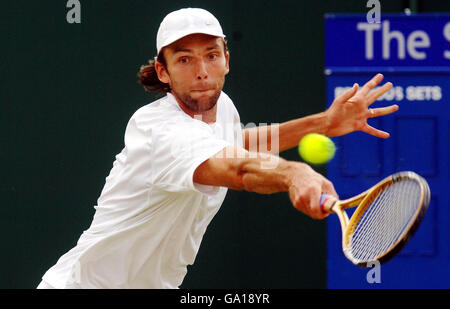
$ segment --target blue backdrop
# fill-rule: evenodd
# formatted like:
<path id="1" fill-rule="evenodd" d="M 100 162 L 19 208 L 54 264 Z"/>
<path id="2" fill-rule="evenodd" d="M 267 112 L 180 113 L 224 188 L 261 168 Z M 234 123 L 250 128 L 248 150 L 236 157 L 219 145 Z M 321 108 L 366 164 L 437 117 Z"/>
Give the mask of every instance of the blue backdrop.
<path id="1" fill-rule="evenodd" d="M 450 196 L 448 189 L 450 172 L 450 15 L 424 14 L 416 15 L 384 14 L 379 24 L 369 24 L 366 20 L 366 15 L 326 15 L 325 21 L 326 33 L 326 46 L 327 104 L 330 105 L 334 98 L 356 82 L 362 85 L 378 72 L 384 73 L 385 81 L 391 81 L 395 86 L 371 106 L 376 107 L 398 104 L 400 108 L 397 113 L 378 119 L 369 120 L 369 124 L 391 133 L 391 137 L 385 141 L 360 132 L 334 139 L 338 147 L 337 156 L 328 166 L 328 176 L 333 182 L 341 198 L 346 198 L 362 192 L 390 174 L 399 171 L 411 170 L 423 176 L 429 183 L 431 191 L 431 203 L 423 223 L 413 238 L 399 255 L 379 268 L 381 283 L 369 283 L 367 277 L 370 269 L 358 268 L 346 260 L 341 250 L 341 237 L 340 226 L 336 216 L 331 216 L 327 223 L 327 272 L 329 288 L 448 288 L 450 275 L 449 259 L 450 255 L 449 240 Z"/>

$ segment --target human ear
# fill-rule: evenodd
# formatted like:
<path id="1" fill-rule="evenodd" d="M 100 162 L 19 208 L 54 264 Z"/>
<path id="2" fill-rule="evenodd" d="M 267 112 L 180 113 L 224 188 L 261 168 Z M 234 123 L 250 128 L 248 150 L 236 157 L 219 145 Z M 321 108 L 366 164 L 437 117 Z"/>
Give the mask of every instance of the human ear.
<path id="1" fill-rule="evenodd" d="M 228 51 L 226 51 L 225 56 L 226 61 L 225 66 L 226 67 L 225 71 L 225 75 L 227 75 L 229 72 L 229 63 L 230 55 Z"/>
<path id="2" fill-rule="evenodd" d="M 169 84 L 170 82 L 170 77 L 166 69 L 163 64 L 158 61 L 156 61 L 155 64 L 155 70 L 157 74 L 159 80 L 163 83 Z"/>

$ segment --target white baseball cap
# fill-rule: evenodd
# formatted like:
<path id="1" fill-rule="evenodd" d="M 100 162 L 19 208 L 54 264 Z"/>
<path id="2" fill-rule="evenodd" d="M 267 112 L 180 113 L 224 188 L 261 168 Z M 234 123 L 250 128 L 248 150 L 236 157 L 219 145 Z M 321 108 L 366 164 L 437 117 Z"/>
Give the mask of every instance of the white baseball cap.
<path id="1" fill-rule="evenodd" d="M 157 35 L 157 53 L 158 55 L 162 48 L 190 34 L 199 33 L 206 34 L 218 37 L 225 38 L 219 22 L 211 13 L 203 9 L 197 8 L 184 8 L 170 13 L 164 18 L 160 25 Z"/>

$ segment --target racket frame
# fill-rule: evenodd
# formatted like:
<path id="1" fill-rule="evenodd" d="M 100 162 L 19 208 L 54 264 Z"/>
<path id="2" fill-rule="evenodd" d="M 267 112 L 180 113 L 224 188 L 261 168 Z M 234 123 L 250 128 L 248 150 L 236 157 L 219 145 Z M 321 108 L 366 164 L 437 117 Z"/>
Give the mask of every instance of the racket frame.
<path id="1" fill-rule="evenodd" d="M 379 192 L 392 185 L 397 182 L 407 179 L 413 180 L 419 183 L 421 190 L 419 205 L 408 225 L 404 230 L 402 234 L 389 250 L 375 259 L 382 264 L 388 261 L 402 249 L 415 233 L 421 222 L 427 210 L 430 199 L 430 192 L 429 187 L 425 179 L 413 172 L 409 171 L 405 171 L 396 173 L 385 178 L 372 187 L 356 196 L 341 201 L 331 198 L 326 199 L 322 204 L 322 208 L 326 211 L 335 213 L 338 217 L 341 225 L 342 235 L 342 246 L 345 256 L 354 264 L 363 267 L 368 267 L 375 261 L 361 261 L 356 259 L 351 255 L 349 247 L 351 238 L 358 222 L 370 205 L 372 201 L 376 198 Z M 350 219 L 344 210 L 358 206 Z"/>

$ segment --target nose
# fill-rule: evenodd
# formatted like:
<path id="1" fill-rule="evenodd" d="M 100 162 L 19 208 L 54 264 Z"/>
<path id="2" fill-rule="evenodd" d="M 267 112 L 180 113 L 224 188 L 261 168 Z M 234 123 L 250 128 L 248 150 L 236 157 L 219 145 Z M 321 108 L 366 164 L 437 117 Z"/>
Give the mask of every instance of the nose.
<path id="1" fill-rule="evenodd" d="M 197 64 L 196 76 L 197 80 L 203 80 L 208 78 L 208 74 L 207 70 L 206 65 L 203 60 L 199 60 Z"/>

